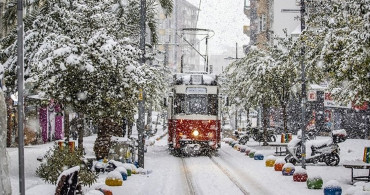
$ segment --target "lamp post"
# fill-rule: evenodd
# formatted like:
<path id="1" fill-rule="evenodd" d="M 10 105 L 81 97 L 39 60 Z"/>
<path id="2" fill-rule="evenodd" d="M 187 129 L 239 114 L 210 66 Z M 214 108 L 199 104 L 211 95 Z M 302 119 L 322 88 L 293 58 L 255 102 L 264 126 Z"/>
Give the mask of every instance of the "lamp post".
<path id="1" fill-rule="evenodd" d="M 25 193 L 25 187 L 24 166 L 24 131 L 23 127 L 24 101 L 23 89 L 24 87 L 24 57 L 23 50 L 24 46 L 23 39 L 24 34 L 23 15 L 23 0 L 18 0 L 17 3 L 17 59 L 17 63 L 18 69 L 17 73 L 18 85 L 18 147 L 19 155 L 18 153 L 19 161 L 19 194 L 24 195 Z"/>
<path id="2" fill-rule="evenodd" d="M 301 48 L 301 57 L 300 61 L 301 67 L 301 79 L 302 85 L 301 100 L 302 108 L 301 119 L 302 127 L 301 125 L 302 137 L 302 168 L 306 168 L 305 162 L 306 156 L 306 140 L 305 135 L 306 121 L 305 117 L 306 101 L 306 86 L 305 81 L 306 83 L 305 74 L 305 65 L 304 63 L 305 49 L 303 45 Z M 304 18 L 305 10 L 305 0 L 300 0 L 300 10 L 301 30 L 301 35 L 305 27 L 305 22 Z"/>
<path id="3" fill-rule="evenodd" d="M 139 88 L 138 107 L 138 118 L 137 122 L 138 132 L 138 161 L 139 167 L 145 168 L 144 167 L 144 117 L 145 119 L 144 112 L 144 108 L 145 102 L 144 97 L 145 97 L 144 93 L 143 88 Z M 141 62 L 142 66 L 145 62 L 145 35 L 146 27 L 145 23 L 146 17 L 146 0 L 141 0 L 140 19 L 140 48 L 142 51 Z"/>
<path id="4" fill-rule="evenodd" d="M 304 46 L 302 46 L 300 51 L 300 55 L 301 75 L 301 89 L 302 87 L 301 95 L 301 125 L 302 123 L 301 130 L 301 134 L 302 147 L 301 151 L 302 159 L 302 168 L 306 168 L 305 162 L 306 158 L 306 149 L 305 145 L 306 139 L 305 135 L 306 121 L 305 117 L 306 103 L 306 86 L 305 69 L 304 58 L 305 54 L 305 50 Z M 301 30 L 301 35 L 305 28 L 305 22 L 304 18 L 305 12 L 305 0 L 296 0 L 296 5 L 301 7 L 300 8 L 299 10 L 295 9 L 283 9 L 280 11 L 285 12 L 299 12 L 300 14 Z"/>

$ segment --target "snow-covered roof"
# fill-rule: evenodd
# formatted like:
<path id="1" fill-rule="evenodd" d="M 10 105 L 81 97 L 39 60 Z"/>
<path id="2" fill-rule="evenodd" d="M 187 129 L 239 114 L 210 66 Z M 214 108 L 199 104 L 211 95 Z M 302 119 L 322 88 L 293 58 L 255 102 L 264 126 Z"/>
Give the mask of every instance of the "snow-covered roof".
<path id="1" fill-rule="evenodd" d="M 210 85 L 214 86 L 217 85 L 217 76 L 212 74 L 194 73 L 179 73 L 174 75 L 174 80 L 176 85 Z"/>

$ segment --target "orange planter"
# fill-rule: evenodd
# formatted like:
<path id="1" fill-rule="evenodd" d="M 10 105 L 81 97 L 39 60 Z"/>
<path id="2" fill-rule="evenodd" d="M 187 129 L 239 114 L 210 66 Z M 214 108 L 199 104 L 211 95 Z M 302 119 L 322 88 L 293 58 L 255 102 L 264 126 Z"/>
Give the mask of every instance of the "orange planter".
<path id="1" fill-rule="evenodd" d="M 275 163 L 274 166 L 274 170 L 277 171 L 282 171 L 282 169 L 284 165 L 284 163 Z"/>

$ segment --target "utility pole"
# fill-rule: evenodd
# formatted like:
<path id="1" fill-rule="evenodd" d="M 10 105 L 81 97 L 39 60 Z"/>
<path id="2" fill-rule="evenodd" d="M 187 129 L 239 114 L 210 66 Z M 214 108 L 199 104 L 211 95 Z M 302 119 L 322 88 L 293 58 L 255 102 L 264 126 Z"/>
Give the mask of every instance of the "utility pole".
<path id="1" fill-rule="evenodd" d="M 306 83 L 305 74 L 305 67 L 304 60 L 305 52 L 305 48 L 303 45 L 301 48 L 301 53 L 300 57 L 301 57 L 300 61 L 301 67 L 301 74 L 302 90 L 301 95 L 302 111 L 301 115 L 302 119 L 301 123 L 302 123 L 301 129 L 302 133 L 302 168 L 306 168 L 305 162 L 306 158 L 306 140 L 305 135 L 306 121 L 305 117 L 306 101 L 306 86 L 305 81 Z M 305 28 L 305 21 L 304 17 L 305 13 L 305 0 L 300 0 L 300 4 L 301 8 L 300 9 L 301 29 L 301 34 L 302 34 Z"/>
<path id="2" fill-rule="evenodd" d="M 144 104 L 145 106 L 144 93 L 143 88 L 139 88 L 139 94 L 138 101 L 139 99 L 138 106 L 138 119 L 137 123 L 138 133 L 138 161 L 139 167 L 145 168 L 144 167 L 144 117 Z M 140 34 L 140 49 L 142 50 L 141 63 L 142 66 L 145 62 L 145 41 L 146 23 L 145 25 L 146 17 L 146 0 L 141 0 L 141 7 L 140 11 L 141 15 L 140 20 L 140 25 L 141 29 Z"/>
<path id="3" fill-rule="evenodd" d="M 306 118 L 305 114 L 306 106 L 306 88 L 305 67 L 304 60 L 305 52 L 305 48 L 303 45 L 301 48 L 300 55 L 301 75 L 301 89 L 302 87 L 301 96 L 301 124 L 302 124 L 301 128 L 302 154 L 301 152 L 302 158 L 302 168 L 306 168 L 305 162 L 306 160 L 306 139 L 305 135 L 306 127 Z M 305 0 L 297 0 L 297 4 L 298 2 L 300 6 L 300 10 L 294 9 L 283 9 L 280 11 L 285 12 L 289 12 L 294 13 L 299 11 L 300 15 L 301 29 L 301 34 L 302 34 L 305 28 L 305 21 L 304 17 L 305 13 Z"/>
<path id="4" fill-rule="evenodd" d="M 23 0 L 17 0 L 17 30 L 18 28 L 17 37 L 17 59 L 18 69 L 17 73 L 18 85 L 18 147 L 19 155 L 18 153 L 19 161 L 19 194 L 25 195 L 25 187 L 24 166 L 24 130 L 23 126 L 24 106 L 24 100 L 23 96 L 24 88 L 24 53 L 23 48 L 24 50 L 23 38 L 24 34 L 23 15 Z"/>

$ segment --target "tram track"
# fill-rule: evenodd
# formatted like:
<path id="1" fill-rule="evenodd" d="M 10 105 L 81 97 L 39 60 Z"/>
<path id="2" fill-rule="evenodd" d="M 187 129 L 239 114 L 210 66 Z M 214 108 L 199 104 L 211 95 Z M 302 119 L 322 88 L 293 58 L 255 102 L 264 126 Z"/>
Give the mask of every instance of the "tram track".
<path id="1" fill-rule="evenodd" d="M 187 167 L 184 157 L 181 157 L 182 165 L 183 165 L 183 169 L 184 173 L 188 188 L 189 192 L 190 195 L 194 195 L 196 194 L 194 188 L 193 184 L 191 180 L 191 176 L 188 168 Z"/>
<path id="2" fill-rule="evenodd" d="M 234 185 L 239 188 L 240 191 L 245 195 L 249 195 L 250 193 L 244 189 L 242 185 L 226 170 L 228 169 L 226 169 L 219 164 L 212 156 L 208 156 L 213 163 L 229 178 L 231 182 L 233 182 Z"/>
<path id="3" fill-rule="evenodd" d="M 209 162 L 209 167 L 214 167 L 212 171 L 213 172 L 219 172 L 219 177 L 224 177 L 225 179 L 230 181 L 230 186 L 235 186 L 235 192 L 239 192 L 242 194 L 247 195 L 251 194 L 246 190 L 245 190 L 243 186 L 239 183 L 237 179 L 230 174 L 228 170 L 219 164 L 213 157 L 214 156 L 208 156 L 208 158 L 206 157 L 203 159 L 210 159 L 202 162 Z M 208 187 L 207 186 L 199 185 L 199 179 L 197 182 L 196 176 L 197 178 L 197 174 L 193 172 L 192 168 L 190 168 L 188 163 L 186 162 L 187 157 L 181 157 L 182 165 L 185 178 L 187 183 L 188 189 L 189 194 L 193 195 L 200 194 L 204 194 L 204 187 Z M 218 169 L 220 171 L 215 171 Z M 203 174 L 207 174 L 206 172 Z"/>

